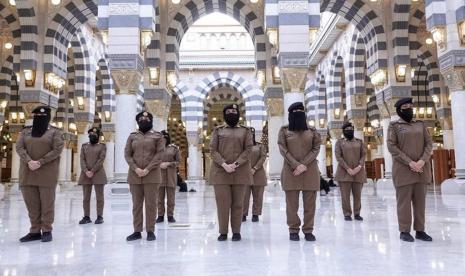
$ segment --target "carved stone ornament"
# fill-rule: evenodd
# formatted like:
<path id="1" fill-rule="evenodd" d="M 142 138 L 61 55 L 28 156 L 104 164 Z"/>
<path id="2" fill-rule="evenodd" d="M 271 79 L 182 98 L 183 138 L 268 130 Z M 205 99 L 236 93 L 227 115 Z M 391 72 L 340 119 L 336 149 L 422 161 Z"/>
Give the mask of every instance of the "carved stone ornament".
<path id="1" fill-rule="evenodd" d="M 91 123 L 89 122 L 85 122 L 79 121 L 81 122 L 76 122 L 76 125 L 78 134 L 86 134 L 91 125 Z"/>
<path id="2" fill-rule="evenodd" d="M 303 92 L 304 90 L 308 71 L 307 68 L 284 68 L 282 69 L 281 69 L 283 77 L 283 82 L 282 80 L 284 91 L 285 92 Z"/>
<path id="3" fill-rule="evenodd" d="M 295 0 L 293 1 L 285 1 L 287 2 L 280 1 L 279 4 L 279 12 L 282 13 L 308 13 L 309 9 L 309 5 L 307 0 L 304 1 L 300 0 Z"/>
<path id="4" fill-rule="evenodd" d="M 267 104 L 269 116 L 283 116 L 284 112 L 284 104 L 283 99 L 277 98 L 272 98 L 267 100 Z"/>
<path id="5" fill-rule="evenodd" d="M 119 70 L 113 70 L 111 73 L 116 86 L 115 89 L 117 93 L 128 93 L 130 94 L 135 93 L 139 90 L 139 86 L 141 82 L 142 77 L 141 73 L 137 71 Z"/>
<path id="6" fill-rule="evenodd" d="M 109 3 L 108 10 L 109 15 L 139 15 L 139 5 L 135 3 Z"/>
<path id="7" fill-rule="evenodd" d="M 444 75 L 444 80 L 446 84 L 451 92 L 458 91 L 463 91 L 465 88 L 465 67 L 450 67 L 445 70 L 442 71 L 443 77 Z"/>
<path id="8" fill-rule="evenodd" d="M 334 128 L 336 129 L 330 129 L 330 131 L 329 132 L 332 139 L 337 139 L 341 138 L 342 134 L 342 129 L 336 128 L 338 129 Z"/>
<path id="9" fill-rule="evenodd" d="M 114 140 L 115 133 L 113 132 L 109 132 L 105 131 L 104 133 L 103 131 L 103 135 L 104 137 L 106 142 L 113 142 Z"/>
<path id="10" fill-rule="evenodd" d="M 363 130 L 364 124 L 365 126 L 366 118 L 354 118 L 351 120 L 354 127 L 354 129 L 359 131 Z"/>
<path id="11" fill-rule="evenodd" d="M 166 113 L 167 115 L 169 112 L 169 108 L 164 101 L 156 100 L 147 100 L 149 101 L 145 101 L 145 105 L 146 109 L 147 110 L 155 117 L 166 117 Z"/>

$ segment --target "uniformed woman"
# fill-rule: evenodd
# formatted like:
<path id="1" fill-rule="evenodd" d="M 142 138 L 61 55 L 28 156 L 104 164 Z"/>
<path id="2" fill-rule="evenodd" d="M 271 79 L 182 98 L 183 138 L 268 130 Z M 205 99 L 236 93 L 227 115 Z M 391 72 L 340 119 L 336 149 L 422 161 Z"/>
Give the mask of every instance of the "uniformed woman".
<path id="1" fill-rule="evenodd" d="M 145 201 L 146 228 L 148 241 L 152 241 L 156 239 L 154 232 L 155 226 L 155 220 L 157 213 L 157 208 L 158 190 L 162 180 L 160 167 L 162 155 L 165 147 L 165 143 L 162 135 L 152 129 L 153 125 L 153 115 L 147 112 L 141 112 L 136 117 L 139 130 L 129 135 L 125 149 L 125 158 L 129 166 L 128 178 L 127 180 L 129 184 L 133 203 L 133 219 L 134 233 L 127 237 L 127 241 L 131 241 L 141 239 L 141 233 L 143 229 L 143 207 Z"/>
<path id="2" fill-rule="evenodd" d="M 317 161 L 317 157 L 320 149 L 321 139 L 319 134 L 316 129 L 307 125 L 303 102 L 297 102 L 288 107 L 289 117 L 289 125 L 283 126 L 279 132 L 278 143 L 281 155 L 283 156 L 284 160 L 281 176 L 282 187 L 285 192 L 286 200 L 286 206 L 287 222 L 290 234 L 290 240 L 299 241 L 299 233 L 301 225 L 301 221 L 298 215 L 300 193 L 303 193 L 304 221 L 302 227 L 302 231 L 307 241 L 316 241 L 313 232 L 317 193 L 320 189 L 320 176 Z"/>
<path id="3" fill-rule="evenodd" d="M 344 217 L 346 221 L 352 221 L 352 211 L 350 201 L 350 195 L 352 192 L 353 198 L 353 207 L 354 219 L 361 221 L 364 219 L 360 216 L 361 206 L 361 194 L 363 185 L 366 181 L 366 173 L 364 167 L 366 152 L 363 141 L 354 137 L 354 128 L 351 123 L 347 122 L 342 127 L 344 138 L 339 139 L 336 143 L 335 153 L 338 164 L 335 179 L 339 183 Z"/>
<path id="4" fill-rule="evenodd" d="M 20 158 L 19 184 L 27 208 L 31 225 L 29 233 L 20 239 L 21 242 L 27 242 L 37 240 L 44 242 L 50 242 L 52 239 L 52 226 L 54 219 L 54 212 L 55 194 L 58 178 L 60 155 L 64 146 L 63 132 L 59 129 L 49 125 L 51 117 L 51 108 L 44 106 L 39 106 L 32 111 L 33 117 L 33 123 L 32 127 L 25 127 L 19 136 L 16 147 L 17 152 Z"/>
<path id="5" fill-rule="evenodd" d="M 168 222 L 172 223 L 176 222 L 174 217 L 175 197 L 175 191 L 177 183 L 177 166 L 180 161 L 180 155 L 179 148 L 175 145 L 171 143 L 170 134 L 165 130 L 161 132 L 165 140 L 165 149 L 163 153 L 161 166 L 162 182 L 159 188 L 158 207 L 158 217 L 155 223 L 160 223 L 164 221 L 165 207 L 165 193 L 167 198 L 167 210 Z"/>
<path id="6" fill-rule="evenodd" d="M 396 102 L 395 106 L 399 119 L 390 123 L 387 138 L 388 149 L 392 156 L 393 160 L 392 172 L 394 185 L 396 190 L 397 208 L 397 213 L 401 240 L 413 243 L 414 239 L 410 234 L 412 222 L 412 207 L 413 209 L 413 228 L 416 232 L 415 238 L 425 241 L 432 241 L 431 237 L 425 233 L 425 202 L 427 189 L 427 185 L 432 182 L 430 159 L 432 152 L 432 141 L 425 124 L 421 121 L 413 120 L 413 105 L 412 98 L 403 98 Z"/>
<path id="7" fill-rule="evenodd" d="M 252 222 L 259 222 L 259 217 L 262 213 L 263 199 L 264 190 L 267 183 L 266 174 L 263 166 L 267 155 L 265 146 L 261 144 L 256 142 L 255 137 L 255 129 L 251 128 L 252 133 L 253 137 L 253 145 L 250 156 L 251 172 L 253 176 L 253 181 L 252 185 L 247 185 L 245 193 L 243 211 L 243 217 L 242 221 L 246 221 L 248 213 L 250 197 L 252 195 L 253 199 L 252 216 Z"/>
<path id="8" fill-rule="evenodd" d="M 219 241 L 225 241 L 227 238 L 229 222 L 229 217 L 231 213 L 230 221 L 233 235 L 231 240 L 236 241 L 241 240 L 241 223 L 244 195 L 246 185 L 250 185 L 253 181 L 249 159 L 249 155 L 253 144 L 251 130 L 247 127 L 238 124 L 240 118 L 238 104 L 224 106 L 223 113 L 226 124 L 215 128 L 211 136 L 210 149 L 212 162 L 209 181 L 214 187 L 218 215 L 219 227 Z"/>
<path id="9" fill-rule="evenodd" d="M 91 223 L 90 214 L 90 202 L 92 191 L 92 186 L 94 187 L 97 205 L 97 219 L 95 220 L 95 224 L 99 224 L 103 223 L 104 193 L 104 185 L 107 184 L 107 179 L 103 164 L 105 160 L 106 152 L 106 147 L 104 143 L 99 143 L 101 132 L 99 128 L 92 128 L 88 130 L 89 142 L 82 145 L 80 154 L 81 172 L 78 184 L 83 186 L 83 201 L 84 217 L 79 222 L 79 224 L 84 224 Z"/>

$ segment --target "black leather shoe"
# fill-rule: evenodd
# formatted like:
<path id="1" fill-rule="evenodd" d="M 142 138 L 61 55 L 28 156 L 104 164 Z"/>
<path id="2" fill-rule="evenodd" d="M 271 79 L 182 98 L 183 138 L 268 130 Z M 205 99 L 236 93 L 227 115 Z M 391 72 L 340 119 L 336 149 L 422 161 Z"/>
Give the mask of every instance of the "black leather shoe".
<path id="1" fill-rule="evenodd" d="M 426 233 L 423 231 L 417 231 L 415 237 L 417 239 L 424 241 L 431 242 L 433 240 L 431 236 L 430 236 Z"/>
<path id="2" fill-rule="evenodd" d="M 344 219 L 346 221 L 352 221 L 352 220 L 351 216 L 345 216 Z"/>
<path id="3" fill-rule="evenodd" d="M 257 215 L 253 215 L 252 220 L 252 222 L 259 222 L 259 216 Z"/>
<path id="4" fill-rule="evenodd" d="M 52 233 L 50 232 L 43 232 L 42 235 L 41 241 L 44 242 L 48 242 L 52 241 L 53 237 L 52 239 Z"/>
<path id="5" fill-rule="evenodd" d="M 316 241 L 316 240 L 315 236 L 311 233 L 306 233 L 305 236 L 305 240 L 308 241 Z"/>
<path id="6" fill-rule="evenodd" d="M 102 216 L 98 216 L 96 220 L 95 219 L 95 224 L 102 224 L 104 221 Z"/>
<path id="7" fill-rule="evenodd" d="M 155 236 L 154 232 L 147 232 L 147 241 L 152 241 L 156 240 L 156 236 Z"/>
<path id="8" fill-rule="evenodd" d="M 246 222 L 247 218 L 246 220 L 246 216 L 242 216 L 242 222 Z"/>
<path id="9" fill-rule="evenodd" d="M 168 222 L 171 223 L 175 223 L 176 221 L 174 217 L 175 216 L 168 216 Z"/>
<path id="10" fill-rule="evenodd" d="M 32 241 L 41 240 L 42 238 L 42 237 L 41 233 L 29 233 L 18 240 L 21 242 L 28 242 Z"/>
<path id="11" fill-rule="evenodd" d="M 128 241 L 134 241 L 142 238 L 141 232 L 134 232 L 134 233 L 130 235 L 125 239 Z"/>
<path id="12" fill-rule="evenodd" d="M 355 214 L 354 219 L 359 221 L 363 221 L 363 217 L 359 216 L 361 215 L 356 215 Z"/>
<path id="13" fill-rule="evenodd" d="M 164 216 L 158 216 L 156 220 L 156 223 L 160 223 L 164 221 Z"/>
<path id="14" fill-rule="evenodd" d="M 233 233 L 232 240 L 233 241 L 240 241 L 241 239 L 241 234 L 239 233 Z"/>
<path id="15" fill-rule="evenodd" d="M 227 234 L 220 234 L 218 237 L 218 241 L 226 241 L 227 239 Z"/>
<path id="16" fill-rule="evenodd" d="M 89 216 L 84 216 L 79 222 L 79 224 L 85 224 L 92 223 L 92 222 Z"/>
<path id="17" fill-rule="evenodd" d="M 299 241 L 300 239 L 299 234 L 297 233 L 290 233 L 290 240 L 293 241 Z"/>
<path id="18" fill-rule="evenodd" d="M 414 238 L 409 234 L 411 233 L 405 232 L 401 232 L 400 234 L 400 238 L 402 241 L 409 242 L 414 242 Z"/>

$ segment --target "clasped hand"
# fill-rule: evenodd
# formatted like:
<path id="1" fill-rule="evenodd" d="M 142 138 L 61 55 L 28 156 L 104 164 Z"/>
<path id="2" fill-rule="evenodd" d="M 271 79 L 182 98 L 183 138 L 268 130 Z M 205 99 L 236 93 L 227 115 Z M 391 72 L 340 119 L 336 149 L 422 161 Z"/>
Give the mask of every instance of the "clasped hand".
<path id="1" fill-rule="evenodd" d="M 224 170 L 228 173 L 232 173 L 235 172 L 235 171 L 237 167 L 235 164 L 231 164 L 223 163 L 222 166 Z"/>
<path id="2" fill-rule="evenodd" d="M 90 171 L 86 171 L 85 173 L 88 178 L 92 178 L 94 176 L 94 172 Z"/>
<path id="3" fill-rule="evenodd" d="M 41 167 L 41 163 L 38 161 L 37 161 L 32 160 L 28 162 L 28 166 L 31 171 L 34 171 L 40 168 Z"/>
<path id="4" fill-rule="evenodd" d="M 422 160 L 420 160 L 416 162 L 412 161 L 409 164 L 410 170 L 414 172 L 421 173 L 423 173 L 423 168 L 425 164 L 426 163 Z"/>
<path id="5" fill-rule="evenodd" d="M 306 166 L 302 164 L 300 164 L 300 166 L 299 164 L 293 172 L 293 175 L 296 176 L 300 175 L 301 174 L 306 171 L 307 171 L 307 166 Z"/>
<path id="6" fill-rule="evenodd" d="M 136 174 L 140 177 L 145 177 L 147 175 L 149 171 L 146 169 L 135 168 L 137 169 L 135 170 Z"/>
<path id="7" fill-rule="evenodd" d="M 160 168 L 163 169 L 167 169 L 170 164 L 169 162 L 163 162 L 160 164 Z"/>
<path id="8" fill-rule="evenodd" d="M 348 168 L 347 171 L 349 174 L 349 175 L 354 176 L 359 173 L 362 168 L 360 165 L 354 168 L 355 169 Z"/>

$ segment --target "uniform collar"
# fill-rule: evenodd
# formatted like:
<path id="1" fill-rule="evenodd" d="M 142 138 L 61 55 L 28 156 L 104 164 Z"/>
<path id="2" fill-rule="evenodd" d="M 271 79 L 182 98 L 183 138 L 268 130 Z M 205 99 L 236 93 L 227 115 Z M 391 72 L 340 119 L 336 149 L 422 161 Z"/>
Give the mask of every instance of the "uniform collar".
<path id="1" fill-rule="evenodd" d="M 411 124 L 417 122 L 415 119 L 412 119 L 410 123 L 401 118 L 400 118 L 396 121 L 399 123 L 407 124 Z"/>

